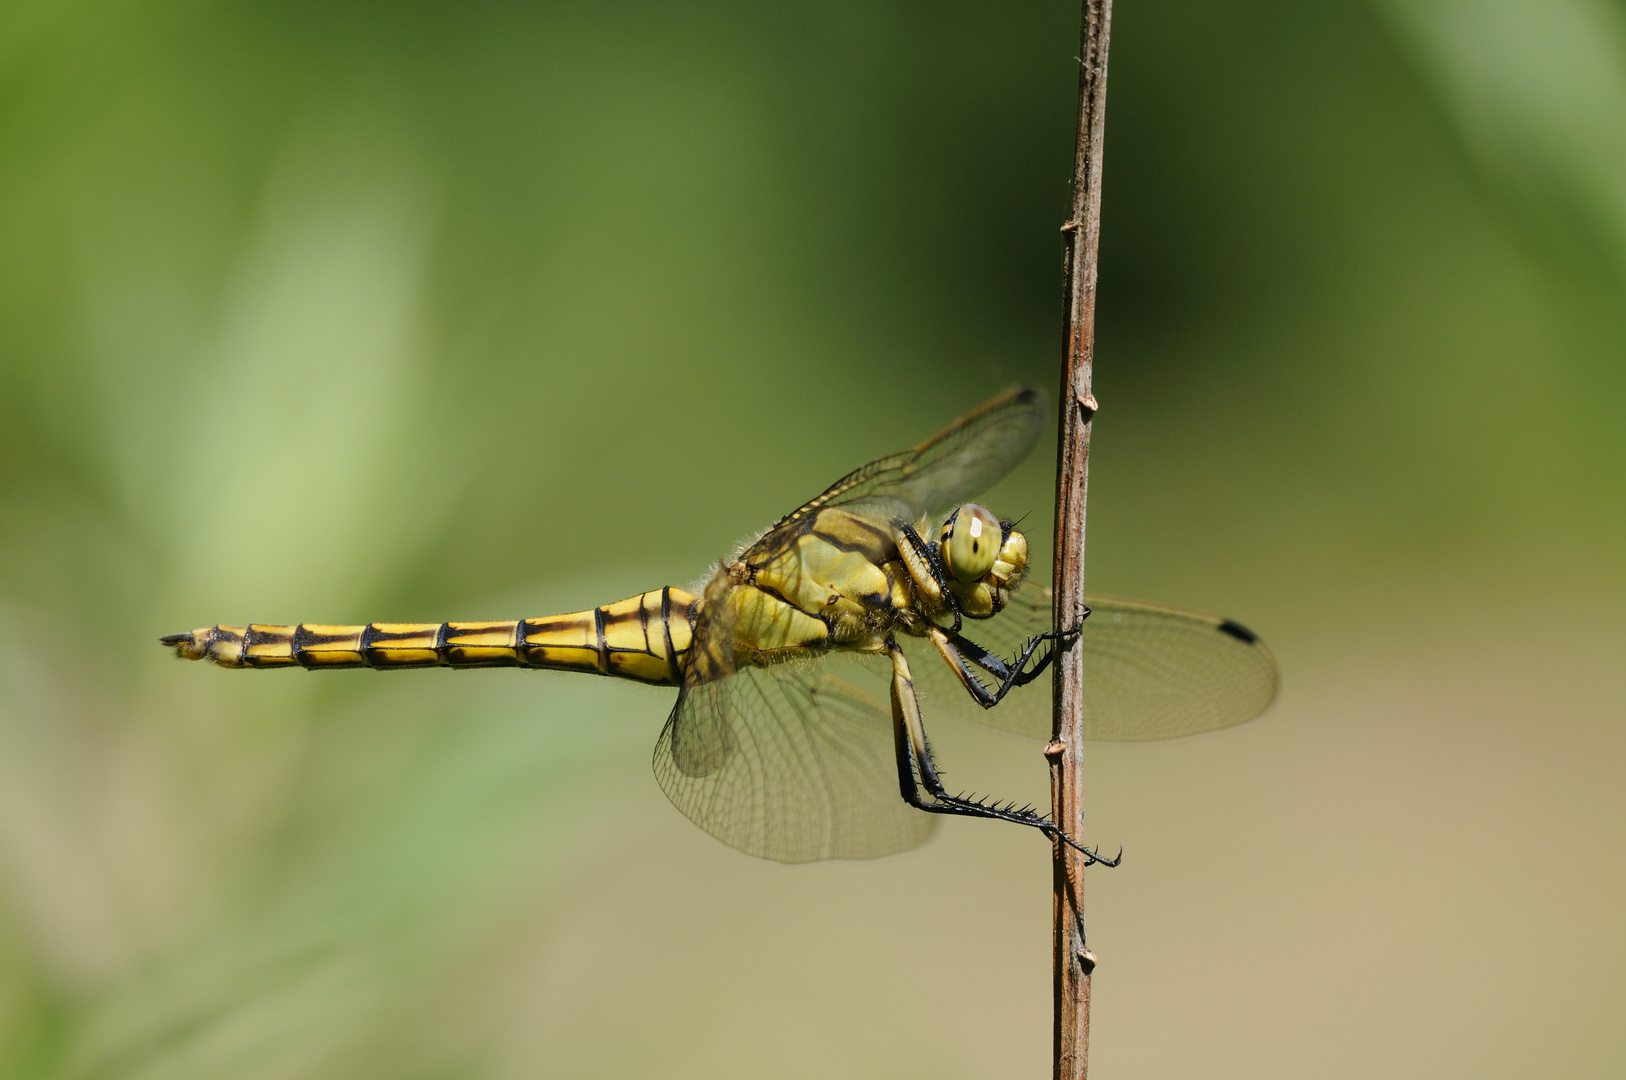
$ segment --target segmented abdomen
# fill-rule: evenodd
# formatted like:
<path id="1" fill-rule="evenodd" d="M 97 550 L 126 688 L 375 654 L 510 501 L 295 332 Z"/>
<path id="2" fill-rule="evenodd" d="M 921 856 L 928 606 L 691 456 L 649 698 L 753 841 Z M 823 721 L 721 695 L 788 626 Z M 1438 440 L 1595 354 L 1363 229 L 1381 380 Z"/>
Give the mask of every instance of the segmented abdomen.
<path id="1" fill-rule="evenodd" d="M 364 626 L 286 625 L 213 626 L 160 639 L 184 659 L 208 659 L 222 666 L 260 668 L 299 666 L 311 669 L 349 667 L 400 668 L 436 666 L 459 667 L 522 667 L 595 672 L 660 685 L 678 685 L 691 642 L 694 598 L 681 590 L 668 587 L 594 609 L 519 621 L 422 624 L 373 623 Z"/>

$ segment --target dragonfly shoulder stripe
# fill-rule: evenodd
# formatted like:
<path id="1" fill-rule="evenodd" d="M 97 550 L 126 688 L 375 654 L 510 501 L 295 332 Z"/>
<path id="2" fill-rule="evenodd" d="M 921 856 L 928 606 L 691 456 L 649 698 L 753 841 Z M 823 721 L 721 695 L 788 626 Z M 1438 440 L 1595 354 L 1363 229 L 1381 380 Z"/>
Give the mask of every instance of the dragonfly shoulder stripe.
<path id="1" fill-rule="evenodd" d="M 674 682 L 679 681 L 681 676 L 673 643 L 671 628 L 671 588 L 668 586 L 661 589 L 661 621 L 669 673 Z"/>
<path id="2" fill-rule="evenodd" d="M 593 609 L 594 621 L 599 659 L 599 668 L 601 672 L 608 673 L 609 667 L 609 654 L 606 639 L 605 614 L 603 607 Z"/>

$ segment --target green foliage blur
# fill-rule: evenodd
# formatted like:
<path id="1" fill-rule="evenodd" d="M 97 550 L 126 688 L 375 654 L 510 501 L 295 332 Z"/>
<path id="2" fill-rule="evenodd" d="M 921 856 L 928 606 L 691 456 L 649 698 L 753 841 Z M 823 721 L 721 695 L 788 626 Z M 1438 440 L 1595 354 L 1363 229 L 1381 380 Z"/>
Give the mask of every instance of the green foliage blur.
<path id="1" fill-rule="evenodd" d="M 1055 385 L 1079 17 L 1073 4 L 313 4 L 13 0 L 0 9 L 0 1077 L 142 1078 L 1044 1075 L 1049 1053 L 1049 847 L 1011 827 L 953 821 L 923 850 L 877 863 L 781 868 L 721 848 L 664 803 L 647 765 L 671 692 L 535 672 L 237 673 L 173 661 L 155 638 L 208 623 L 509 618 L 575 609 L 699 577 L 728 548 L 862 461 L 911 443 L 1012 382 Z M 1325 4 L 1119 0 L 1112 38 L 1089 556 L 1091 589 L 1232 614 L 1272 642 L 1287 677 L 1278 707 L 1250 727 L 1166 747 L 1102 747 L 1091 756 L 1092 842 L 1127 848 L 1124 868 L 1092 873 L 1096 1068 L 1104 1076 L 1617 1076 L 1626 1065 L 1620 768 L 1626 751 L 1626 10 L 1615 0 L 1331 0 Z M 952 785 L 1045 800 L 1037 748 L 944 721 L 933 729 Z M 1052 463 L 1043 452 L 1001 487 L 997 508 L 1047 528 Z"/>

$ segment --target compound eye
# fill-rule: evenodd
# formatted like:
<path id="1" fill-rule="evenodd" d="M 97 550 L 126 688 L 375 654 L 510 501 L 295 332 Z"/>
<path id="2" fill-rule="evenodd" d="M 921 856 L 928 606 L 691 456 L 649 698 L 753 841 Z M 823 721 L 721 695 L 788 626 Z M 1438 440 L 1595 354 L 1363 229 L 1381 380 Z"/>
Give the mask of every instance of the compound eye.
<path id="1" fill-rule="evenodd" d="M 965 583 L 974 582 L 984 577 L 993 567 L 1004 540 L 1000 523 L 986 508 L 973 504 L 966 504 L 959 509 L 948 522 L 941 545 L 942 555 L 949 571 L 958 580 Z"/>

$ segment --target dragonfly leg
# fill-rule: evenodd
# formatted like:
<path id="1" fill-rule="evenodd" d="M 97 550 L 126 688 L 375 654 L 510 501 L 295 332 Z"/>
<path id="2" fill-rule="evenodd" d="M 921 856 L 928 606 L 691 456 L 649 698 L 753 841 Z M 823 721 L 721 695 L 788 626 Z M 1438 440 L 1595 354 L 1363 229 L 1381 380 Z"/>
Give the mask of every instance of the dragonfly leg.
<path id="1" fill-rule="evenodd" d="M 888 642 L 888 653 L 893 665 L 891 693 L 896 757 L 901 795 L 908 804 L 926 812 L 1000 820 L 1035 828 L 1051 839 L 1071 846 L 1085 856 L 1088 864 L 1097 863 L 1111 867 L 1119 864 L 1122 854 L 1109 859 L 1078 843 L 1031 806 L 1019 807 L 1012 803 L 985 802 L 974 797 L 950 795 L 943 785 L 931 753 L 907 661 L 895 642 Z"/>
<path id="2" fill-rule="evenodd" d="M 943 564 L 939 545 L 922 538 L 912 524 L 897 517 L 892 523 L 894 538 L 900 557 L 920 590 L 935 604 L 944 606 L 954 614 L 953 631 L 961 630 L 962 618 L 958 602 L 948 588 L 949 576 Z"/>
<path id="3" fill-rule="evenodd" d="M 999 703 L 1012 687 L 1027 685 L 1045 671 L 1054 658 L 1054 643 L 1058 641 L 1071 643 L 1081 631 L 1083 619 L 1089 614 L 1087 609 L 1074 627 L 1060 633 L 1048 632 L 1030 637 L 1013 661 L 1007 663 L 959 634 L 934 627 L 930 633 L 931 640 L 974 700 L 984 708 L 990 708 Z M 997 689 L 989 690 L 972 669 L 972 663 L 1000 681 Z M 1032 666 L 1028 666 L 1039 646 L 1047 643 L 1051 644 Z"/>

